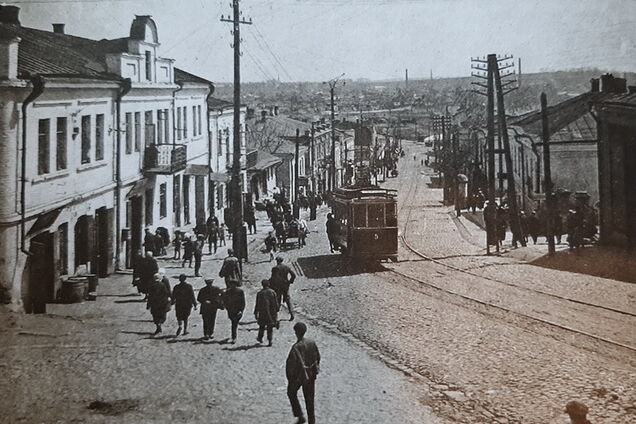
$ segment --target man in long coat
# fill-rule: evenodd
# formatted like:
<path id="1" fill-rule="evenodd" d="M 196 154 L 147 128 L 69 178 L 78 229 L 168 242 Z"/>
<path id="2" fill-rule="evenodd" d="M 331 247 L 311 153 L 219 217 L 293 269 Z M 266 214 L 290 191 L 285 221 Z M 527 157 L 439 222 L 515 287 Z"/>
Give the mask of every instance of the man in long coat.
<path id="1" fill-rule="evenodd" d="M 196 310 L 196 304 L 197 304 L 192 286 L 186 282 L 186 275 L 182 273 L 179 277 L 179 283 L 174 287 L 172 295 L 172 304 L 175 305 L 175 312 L 178 323 L 177 336 L 181 334 L 183 323 L 183 334 L 188 335 L 188 320 L 193 306 Z"/>
<path id="2" fill-rule="evenodd" d="M 272 287 L 276 293 L 279 309 L 284 301 L 287 305 L 290 316 L 290 321 L 294 320 L 293 306 L 292 305 L 289 290 L 290 285 L 294 283 L 296 275 L 290 267 L 283 263 L 283 258 L 279 255 L 276 259 L 277 265 L 272 268 L 270 282 Z"/>
<path id="3" fill-rule="evenodd" d="M 214 279 L 206 279 L 205 282 L 206 286 L 201 289 L 198 294 L 197 300 L 200 304 L 200 313 L 202 317 L 204 338 L 208 339 L 213 337 L 215 326 L 216 316 L 218 309 L 223 309 L 222 294 L 223 292 L 220 288 L 213 285 Z"/>
<path id="4" fill-rule="evenodd" d="M 255 307 L 254 311 L 255 317 L 259 326 L 257 338 L 258 342 L 262 344 L 264 332 L 267 331 L 268 346 L 272 346 L 273 336 L 273 327 L 277 325 L 278 321 L 277 317 L 278 305 L 275 292 L 269 287 L 269 280 L 262 280 L 261 284 L 263 288 L 257 294 Z"/>
<path id="5" fill-rule="evenodd" d="M 170 308 L 170 291 L 163 282 L 161 275 L 157 273 L 154 278 L 154 282 L 148 287 L 147 308 L 150 311 L 156 326 L 156 330 L 154 335 L 161 333 L 162 329 L 161 325 L 165 322 L 167 314 Z"/>
<path id="6" fill-rule="evenodd" d="M 240 286 L 242 277 L 238 258 L 234 254 L 233 249 L 228 249 L 228 256 L 224 260 L 223 264 L 219 272 L 219 276 L 225 278 L 226 289 L 233 285 Z"/>
<path id="7" fill-rule="evenodd" d="M 236 342 L 238 325 L 241 318 L 242 318 L 245 307 L 245 296 L 242 289 L 232 284 L 222 295 L 224 305 L 231 323 L 231 343 L 233 344 Z"/>
<path id="8" fill-rule="evenodd" d="M 147 297 L 150 287 L 154 281 L 154 277 L 158 270 L 158 264 L 151 251 L 147 251 L 145 257 L 141 259 L 139 263 L 138 278 L 139 278 L 138 289 L 141 293 L 144 293 Z"/>
<path id="9" fill-rule="evenodd" d="M 286 363 L 286 374 L 288 382 L 287 391 L 288 396 L 294 416 L 298 418 L 297 423 L 306 423 L 297 395 L 298 390 L 302 387 L 304 397 L 307 411 L 308 420 L 309 424 L 315 424 L 314 404 L 315 388 L 315 381 L 319 372 L 320 354 L 316 343 L 312 340 L 304 337 L 308 327 L 303 323 L 299 322 L 294 325 L 294 331 L 298 340 L 292 347 L 289 353 Z"/>

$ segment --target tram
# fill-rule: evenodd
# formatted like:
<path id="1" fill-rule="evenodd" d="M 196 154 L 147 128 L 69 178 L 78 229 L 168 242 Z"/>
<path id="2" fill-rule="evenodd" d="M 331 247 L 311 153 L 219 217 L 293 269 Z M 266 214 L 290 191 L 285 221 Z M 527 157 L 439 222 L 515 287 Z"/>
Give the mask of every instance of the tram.
<path id="1" fill-rule="evenodd" d="M 370 260 L 380 260 L 387 259 L 397 262 L 398 236 L 397 207 L 397 190 L 386 189 L 378 186 L 369 185 L 367 186 L 350 186 L 337 189 L 334 193 L 332 201 L 332 212 L 336 221 L 337 232 L 334 237 L 336 247 L 346 256 L 350 258 Z"/>

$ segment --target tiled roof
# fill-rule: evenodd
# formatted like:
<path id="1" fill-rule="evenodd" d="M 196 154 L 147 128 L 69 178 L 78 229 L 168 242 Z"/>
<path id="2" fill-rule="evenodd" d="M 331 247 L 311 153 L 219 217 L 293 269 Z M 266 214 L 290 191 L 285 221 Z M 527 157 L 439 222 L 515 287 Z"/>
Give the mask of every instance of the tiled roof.
<path id="1" fill-rule="evenodd" d="M 259 150 L 255 152 L 256 158 L 253 164 L 248 164 L 247 168 L 248 172 L 251 171 L 261 171 L 265 170 L 282 162 L 282 159 L 271 154 L 266 151 Z"/>
<path id="2" fill-rule="evenodd" d="M 575 140 L 587 139 L 591 134 L 593 128 L 594 139 L 596 139 L 596 124 L 590 114 L 590 105 L 595 102 L 614 96 L 616 94 L 596 92 L 588 92 L 567 100 L 555 105 L 548 107 L 548 117 L 550 137 L 558 133 L 564 142 L 567 134 L 571 134 Z M 526 132 L 531 134 L 540 135 L 542 131 L 541 110 L 510 118 L 508 122 L 511 125 L 520 127 Z M 578 138 L 580 136 L 584 138 Z"/>
<path id="3" fill-rule="evenodd" d="M 38 74 L 44 76 L 56 76 L 101 79 L 115 81 L 120 81 L 123 77 L 107 72 L 106 58 L 107 54 L 126 51 L 129 38 L 122 38 L 110 40 L 105 39 L 98 41 L 70 35 L 35 29 L 13 24 L 0 23 L 0 37 L 5 38 L 19 37 L 21 39 L 18 50 L 18 77 L 25 78 L 32 74 Z M 175 69 L 175 81 L 193 82 L 209 84 L 209 81 L 179 69 Z"/>
<path id="4" fill-rule="evenodd" d="M 207 103 L 210 109 L 220 109 L 234 106 L 232 102 L 217 98 L 213 97 L 210 97 Z"/>
<path id="5" fill-rule="evenodd" d="M 636 107 L 636 93 L 626 93 L 622 94 L 616 94 L 614 95 L 599 101 L 596 103 L 609 104 L 619 106 L 632 107 Z"/>

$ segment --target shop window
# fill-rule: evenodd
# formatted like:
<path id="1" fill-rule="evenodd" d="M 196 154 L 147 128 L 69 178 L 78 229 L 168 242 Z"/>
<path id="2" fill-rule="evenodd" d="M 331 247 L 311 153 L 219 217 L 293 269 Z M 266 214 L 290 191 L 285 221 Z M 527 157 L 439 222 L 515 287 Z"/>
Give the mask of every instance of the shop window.
<path id="1" fill-rule="evenodd" d="M 38 174 L 40 175 L 49 173 L 50 169 L 50 149 L 49 145 L 50 129 L 50 119 L 41 119 L 38 123 Z"/>

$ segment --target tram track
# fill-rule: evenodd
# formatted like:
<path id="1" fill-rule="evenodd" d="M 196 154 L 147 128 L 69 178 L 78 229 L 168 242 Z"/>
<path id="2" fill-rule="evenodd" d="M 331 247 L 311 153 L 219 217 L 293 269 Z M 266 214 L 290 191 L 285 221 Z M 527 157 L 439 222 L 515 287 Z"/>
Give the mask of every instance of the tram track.
<path id="1" fill-rule="evenodd" d="M 444 262 L 420 251 L 413 246 L 406 237 L 411 221 L 412 210 L 417 207 L 414 202 L 417 197 L 419 175 L 411 175 L 406 195 L 399 207 L 397 216 L 406 215 L 403 226 L 403 230 L 400 239 L 403 245 L 413 254 L 427 261 L 459 273 L 475 278 L 510 287 L 514 289 L 544 296 L 563 302 L 568 302 L 585 307 L 598 309 L 610 313 L 628 317 L 636 317 L 635 313 L 579 300 L 515 284 L 495 278 L 482 275 Z M 467 294 L 461 293 L 408 274 L 393 268 L 388 269 L 392 273 L 433 289 L 464 300 L 501 311 L 517 315 L 530 320 L 552 327 L 625 349 L 636 352 L 636 346 L 630 345 L 544 318 L 526 314 L 511 308 L 474 297 Z M 458 255 L 461 257 L 466 255 Z"/>

